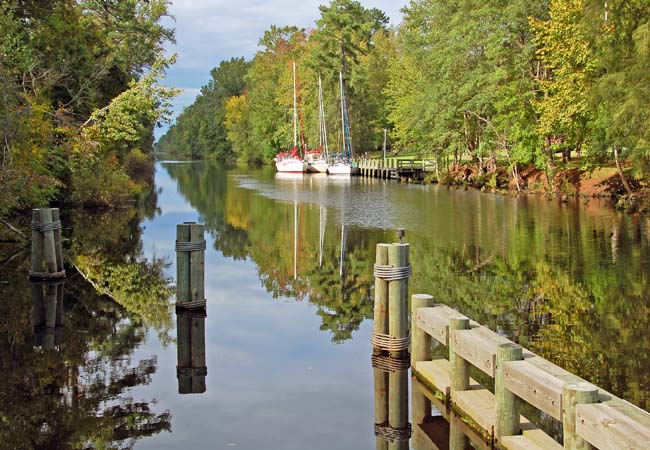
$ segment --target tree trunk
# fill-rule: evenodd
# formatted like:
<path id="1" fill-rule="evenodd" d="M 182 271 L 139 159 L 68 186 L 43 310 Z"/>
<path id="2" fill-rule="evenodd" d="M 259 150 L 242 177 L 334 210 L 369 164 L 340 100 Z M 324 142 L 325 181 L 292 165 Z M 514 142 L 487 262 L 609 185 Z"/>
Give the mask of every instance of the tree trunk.
<path id="1" fill-rule="evenodd" d="M 614 146 L 614 151 L 615 161 L 618 173 L 624 187 L 628 195 L 633 195 L 633 191 L 624 173 L 621 165 L 619 159 L 619 155 L 618 148 Z"/>

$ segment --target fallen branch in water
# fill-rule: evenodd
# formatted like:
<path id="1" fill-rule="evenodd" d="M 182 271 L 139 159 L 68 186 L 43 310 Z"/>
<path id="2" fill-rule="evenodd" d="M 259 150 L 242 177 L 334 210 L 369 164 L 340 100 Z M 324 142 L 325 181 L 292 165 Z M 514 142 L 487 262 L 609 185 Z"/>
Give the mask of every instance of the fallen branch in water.
<path id="1" fill-rule="evenodd" d="M 10 230 L 16 234 L 21 237 L 21 239 L 26 241 L 28 239 L 25 234 L 16 228 L 11 224 L 5 220 L 0 218 L 0 222 L 3 224 Z"/>
<path id="2" fill-rule="evenodd" d="M 74 268 L 81 277 L 91 285 L 99 295 L 104 295 L 117 302 L 114 296 L 109 292 L 101 288 L 88 276 L 76 265 L 74 265 Z"/>

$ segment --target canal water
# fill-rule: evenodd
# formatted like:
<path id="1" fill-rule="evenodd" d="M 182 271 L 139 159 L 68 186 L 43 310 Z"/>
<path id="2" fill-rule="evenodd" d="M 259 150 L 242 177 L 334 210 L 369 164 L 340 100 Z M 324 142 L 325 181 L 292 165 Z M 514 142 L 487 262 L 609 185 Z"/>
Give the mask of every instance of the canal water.
<path id="1" fill-rule="evenodd" d="M 427 293 L 548 359 L 646 410 L 650 408 L 650 226 L 648 217 L 621 214 L 596 201 L 562 203 L 538 197 L 512 197 L 434 186 L 401 184 L 384 180 L 314 176 L 277 176 L 272 170 L 227 170 L 215 163 L 162 161 L 156 164 L 155 189 L 144 193 L 138 207 L 102 212 L 63 210 L 66 261 L 69 274 L 75 265 L 83 275 L 75 274 L 60 287 L 29 285 L 29 251 L 12 244 L 2 244 L 0 275 L 1 312 L 0 449 L 134 448 L 139 449 L 375 449 L 371 345 L 374 249 L 377 242 L 395 242 L 395 228 L 405 228 L 414 270 L 410 283 L 410 293 Z M 177 345 L 190 345 L 188 336 L 177 334 L 173 295 L 176 224 L 193 220 L 206 224 L 205 283 L 208 316 L 200 322 L 205 329 L 205 372 L 196 372 L 190 387 L 177 377 Z M 35 293 L 40 289 L 56 301 L 43 305 Z"/>

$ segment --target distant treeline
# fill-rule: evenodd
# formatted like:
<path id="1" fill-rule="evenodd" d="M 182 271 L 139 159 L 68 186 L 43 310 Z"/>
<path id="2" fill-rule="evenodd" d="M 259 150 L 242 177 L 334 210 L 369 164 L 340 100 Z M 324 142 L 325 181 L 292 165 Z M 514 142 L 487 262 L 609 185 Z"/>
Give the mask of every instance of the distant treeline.
<path id="1" fill-rule="evenodd" d="M 0 217 L 14 210 L 47 204 L 51 199 L 90 205 L 113 205 L 129 199 L 142 190 L 142 176 L 149 166 L 147 154 L 153 145 L 153 128 L 169 108 L 169 100 L 175 91 L 158 86 L 156 82 L 170 61 L 162 58 L 164 42 L 173 40 L 173 31 L 161 25 L 160 20 L 167 15 L 168 2 L 164 0 L 105 1 L 101 0 L 4 0 L 0 5 Z"/>
<path id="2" fill-rule="evenodd" d="M 275 154 L 292 146 L 291 112 L 292 102 L 291 61 L 297 61 L 301 115 L 309 147 L 317 146 L 317 76 L 324 79 L 327 122 L 332 147 L 340 144 L 338 72 L 343 71 L 351 119 L 353 143 L 357 154 L 380 148 L 385 127 L 394 151 L 409 151 L 437 160 L 441 169 L 454 162 L 466 161 L 485 173 L 504 167 L 513 184 L 517 186 L 522 166 L 534 166 L 546 172 L 552 190 L 556 173 L 567 166 L 586 170 L 615 165 L 626 189 L 631 189 L 625 173 L 642 182 L 650 172 L 650 3 L 646 0 L 496 0 L 412 0 L 403 10 L 403 23 L 390 29 L 385 14 L 376 9 L 368 9 L 351 0 L 333 0 L 329 6 L 320 6 L 321 17 L 310 31 L 293 27 L 271 27 L 260 40 L 261 48 L 250 63 L 236 58 L 213 69 L 211 82 L 203 88 L 195 104 L 186 109 L 158 144 L 162 150 L 194 156 L 244 160 L 250 163 L 269 162 Z"/>

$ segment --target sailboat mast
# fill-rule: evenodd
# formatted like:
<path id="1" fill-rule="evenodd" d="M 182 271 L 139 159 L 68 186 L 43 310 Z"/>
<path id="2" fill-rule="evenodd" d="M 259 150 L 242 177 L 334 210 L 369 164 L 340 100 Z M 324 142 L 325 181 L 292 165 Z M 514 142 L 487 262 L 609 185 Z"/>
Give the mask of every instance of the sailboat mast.
<path id="1" fill-rule="evenodd" d="M 318 89 L 319 111 L 319 148 L 322 148 L 323 144 L 323 122 L 322 99 L 322 92 L 321 77 L 319 74 L 318 79 Z"/>
<path id="2" fill-rule="evenodd" d="M 294 60 L 293 65 L 293 124 L 294 144 L 294 148 L 298 147 L 297 146 L 297 101 L 296 78 L 296 64 Z"/>
<path id="3" fill-rule="evenodd" d="M 340 72 L 340 86 L 341 108 L 342 131 L 342 139 L 343 149 L 342 154 L 346 154 L 346 143 L 345 116 L 344 106 L 343 87 L 343 81 L 342 72 Z"/>
<path id="4" fill-rule="evenodd" d="M 324 104 L 323 99 L 322 82 L 320 74 L 318 79 L 319 85 L 319 119 L 321 128 L 320 145 L 324 145 L 325 151 L 324 155 L 327 159 L 329 155 L 328 146 L 327 135 L 325 117 Z"/>

